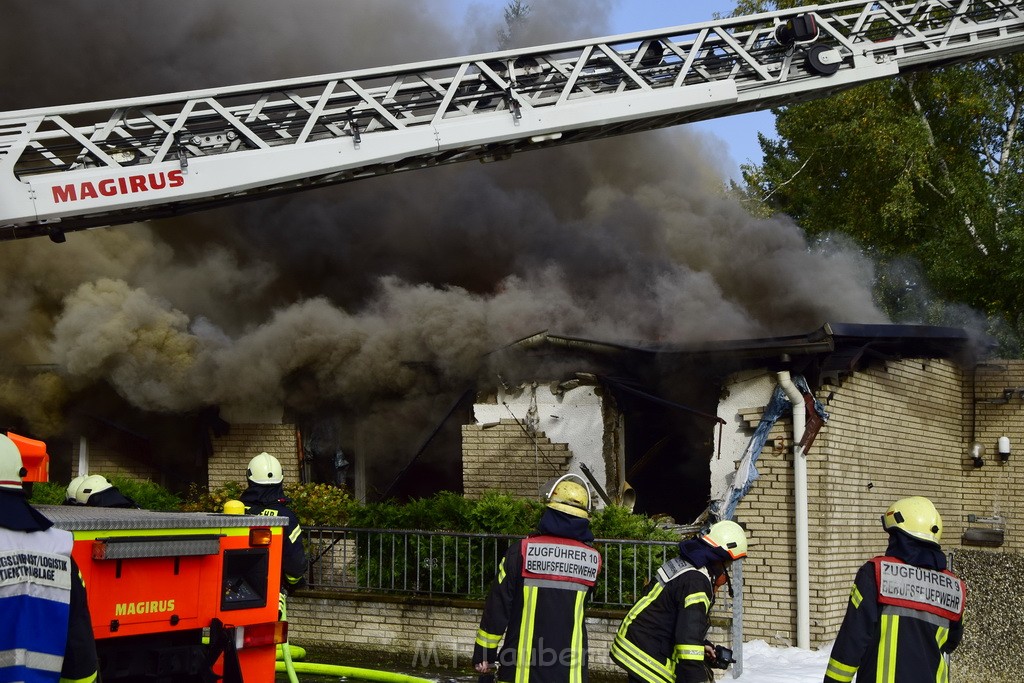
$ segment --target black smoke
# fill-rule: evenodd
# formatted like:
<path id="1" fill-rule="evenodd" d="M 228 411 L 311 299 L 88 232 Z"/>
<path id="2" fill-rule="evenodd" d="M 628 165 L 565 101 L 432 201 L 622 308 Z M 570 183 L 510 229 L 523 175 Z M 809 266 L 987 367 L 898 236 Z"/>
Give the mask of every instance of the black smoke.
<path id="1" fill-rule="evenodd" d="M 405 173 L 169 220 L 69 234 L 64 245 L 37 238 L 1 244 L 4 266 L 0 279 L 0 408 L 43 436 L 63 429 L 65 400 L 101 384 L 110 387 L 135 409 L 157 413 L 184 413 L 212 405 L 260 410 L 282 408 L 311 414 L 330 406 L 391 427 L 404 402 L 426 422 L 476 379 L 486 352 L 541 329 L 611 340 L 691 341 L 807 332 L 828 320 L 884 321 L 870 298 L 871 266 L 852 251 L 813 252 L 801 230 L 787 219 L 755 220 L 723 192 L 722 149 L 683 128 L 529 153 L 493 165 L 471 164 Z M 433 59 L 493 50 L 503 22 L 501 5 L 394 0 L 215 0 L 100 2 L 81 0 L 6 0 L 0 31 L 0 111 L 171 92 Z M 530 21 L 519 34 L 525 44 L 537 44 L 606 34 L 610 2 L 547 0 L 533 4 Z"/>

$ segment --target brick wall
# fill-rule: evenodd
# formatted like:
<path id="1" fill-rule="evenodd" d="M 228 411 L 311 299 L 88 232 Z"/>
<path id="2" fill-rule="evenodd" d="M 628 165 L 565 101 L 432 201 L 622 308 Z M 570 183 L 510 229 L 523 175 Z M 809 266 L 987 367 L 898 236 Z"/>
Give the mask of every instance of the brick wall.
<path id="1" fill-rule="evenodd" d="M 880 516 L 893 501 L 913 494 L 929 497 L 943 516 L 945 549 L 956 546 L 963 529 L 962 498 L 965 429 L 964 372 L 951 362 L 940 360 L 902 360 L 852 375 L 839 386 L 823 387 L 820 394 L 835 393 L 827 408 L 832 416 L 809 456 L 811 561 L 812 643 L 823 643 L 834 639 L 845 611 L 849 586 L 858 567 L 867 559 L 886 550 L 887 537 L 880 525 Z"/>
<path id="2" fill-rule="evenodd" d="M 291 424 L 246 424 L 232 423 L 229 434 L 214 439 L 214 455 L 210 458 L 208 470 L 209 488 L 214 489 L 230 482 L 245 482 L 247 465 L 251 458 L 264 451 L 278 458 L 281 463 L 284 474 L 285 482 L 299 481 L 296 434 L 295 426 Z"/>
<path id="3" fill-rule="evenodd" d="M 520 424 L 512 419 L 502 419 L 499 423 L 464 425 L 462 429 L 463 487 L 464 495 L 470 498 L 479 497 L 489 489 L 512 495 L 536 499 L 544 483 L 553 478 L 565 474 L 571 454 L 566 443 L 554 443 L 541 432 L 534 438 L 526 434 Z"/>
<path id="4" fill-rule="evenodd" d="M 118 476 L 142 480 L 151 480 L 159 483 L 159 475 L 156 470 L 113 450 L 99 446 L 90 445 L 89 454 L 89 474 L 101 474 L 107 477 Z M 78 474 L 78 462 L 76 457 L 72 464 L 72 478 Z"/>
<path id="5" fill-rule="evenodd" d="M 972 460 L 964 454 L 962 473 L 962 512 L 980 517 L 992 517 L 999 515 L 1005 518 L 1005 543 L 1000 550 L 1024 551 L 1024 436 L 1024 400 L 1016 389 L 1024 388 L 1024 360 L 1006 360 L 979 367 L 975 373 L 975 386 L 973 394 L 968 393 L 968 401 L 973 409 L 967 412 L 967 434 L 965 444 L 975 441 L 985 446 L 984 466 L 979 469 L 974 468 Z M 1001 462 L 997 454 L 997 440 L 1002 435 L 1010 438 L 1011 452 L 1009 461 Z M 970 525 L 980 528 L 992 528 L 991 524 L 978 523 Z M 1009 389 L 1011 393 L 1004 403 L 1004 392 Z M 974 421 L 973 434 L 970 428 Z"/>
<path id="6" fill-rule="evenodd" d="M 964 398 L 965 373 L 951 362 L 940 360 L 900 360 L 850 375 L 838 385 L 824 385 L 818 392 L 819 401 L 833 394 L 826 407 L 831 416 L 807 454 L 811 646 L 833 641 L 843 617 L 853 576 L 865 560 L 884 551 L 888 541 L 878 519 L 892 501 L 912 494 L 930 497 L 944 517 L 946 549 L 957 546 L 963 527 L 964 450 L 967 403 Z M 795 642 L 796 619 L 795 534 L 793 480 L 792 421 L 789 413 L 775 424 L 757 465 L 762 477 L 737 508 L 736 517 L 747 525 L 753 546 L 743 568 L 746 582 L 744 631 L 745 639 L 763 638 L 772 642 Z M 758 416 L 744 413 L 752 431 Z"/>
<path id="7" fill-rule="evenodd" d="M 735 518 L 746 526 L 749 546 L 747 558 L 743 560 L 744 598 L 743 632 L 745 640 L 762 639 L 774 644 L 793 644 L 795 640 L 796 605 L 792 598 L 795 591 L 795 528 L 793 522 L 793 476 L 791 446 L 792 421 L 788 414 L 773 425 L 756 465 L 761 477 L 736 508 Z M 751 435 L 760 419 L 763 408 L 755 410 L 743 410 L 741 417 Z"/>

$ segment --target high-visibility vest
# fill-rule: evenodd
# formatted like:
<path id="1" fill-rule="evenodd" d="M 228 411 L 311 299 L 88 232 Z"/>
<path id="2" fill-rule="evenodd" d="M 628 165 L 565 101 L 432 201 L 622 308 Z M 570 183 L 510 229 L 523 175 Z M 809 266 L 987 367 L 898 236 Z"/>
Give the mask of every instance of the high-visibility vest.
<path id="1" fill-rule="evenodd" d="M 0 680 L 23 681 L 27 683 L 51 683 L 59 680 L 63 663 L 68 631 L 72 575 L 71 553 L 74 536 L 69 532 L 52 527 L 44 531 L 24 532 L 0 528 L 0 618 Z"/>

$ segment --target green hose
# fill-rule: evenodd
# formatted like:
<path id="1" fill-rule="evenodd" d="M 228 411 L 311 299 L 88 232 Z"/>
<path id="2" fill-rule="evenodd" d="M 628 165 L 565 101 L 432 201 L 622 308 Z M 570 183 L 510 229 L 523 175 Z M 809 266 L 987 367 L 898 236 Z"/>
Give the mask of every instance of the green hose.
<path id="1" fill-rule="evenodd" d="M 346 666 L 304 662 L 296 662 L 291 665 L 294 672 L 306 674 L 333 676 L 340 676 L 384 683 L 438 683 L 434 680 L 422 678 L 409 675 L 391 672 Z M 275 667 L 276 672 L 284 672 L 289 663 L 277 661 Z"/>
<path id="2" fill-rule="evenodd" d="M 286 640 L 281 646 L 284 662 L 275 662 L 275 671 L 279 671 L 283 670 L 287 673 L 290 683 L 299 683 L 294 664 L 292 660 L 290 643 Z M 280 620 L 287 622 L 286 601 L 285 594 L 282 592 L 279 597 L 279 606 L 281 613 Z M 283 664 L 283 669 L 276 668 Z"/>
<path id="3" fill-rule="evenodd" d="M 291 655 L 293 661 L 299 661 L 305 659 L 306 651 L 304 647 L 289 643 L 289 647 Z M 276 660 L 283 661 L 284 654 L 283 651 L 283 644 L 278 644 L 276 647 Z"/>
<path id="4" fill-rule="evenodd" d="M 384 683 L 437 683 L 432 680 L 399 673 L 345 666 L 305 662 L 294 662 L 292 655 L 292 646 L 286 641 L 278 646 L 279 660 L 275 662 L 275 672 L 287 672 L 290 683 L 299 683 L 297 673 L 301 673 L 317 675 L 340 676 Z M 281 620 L 287 621 L 286 601 L 283 593 L 280 600 Z M 304 658 L 305 650 L 297 646 L 298 659 Z"/>

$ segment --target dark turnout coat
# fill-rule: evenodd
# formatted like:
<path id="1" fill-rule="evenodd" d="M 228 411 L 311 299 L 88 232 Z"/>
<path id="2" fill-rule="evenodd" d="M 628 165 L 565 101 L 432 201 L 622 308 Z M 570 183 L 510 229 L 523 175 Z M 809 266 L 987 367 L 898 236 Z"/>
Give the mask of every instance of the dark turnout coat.
<path id="1" fill-rule="evenodd" d="M 252 514 L 285 517 L 289 521 L 284 530 L 284 545 L 282 557 L 282 587 L 287 591 L 302 587 L 305 583 L 305 578 L 308 562 L 305 550 L 301 539 L 302 529 L 297 515 L 290 509 L 281 484 L 260 484 L 250 483 L 248 488 L 239 496 L 244 505 L 247 514 Z"/>
<path id="2" fill-rule="evenodd" d="M 945 558 L 938 546 L 920 541 L 895 530 L 891 532 L 891 541 L 886 555 L 874 558 L 863 565 L 856 574 L 845 616 L 832 651 L 824 679 L 825 683 L 849 683 L 856 674 L 859 683 L 943 683 L 949 681 L 948 655 L 960 644 L 963 630 L 962 618 L 967 589 L 962 580 L 946 570 Z"/>
<path id="3" fill-rule="evenodd" d="M 690 562 L 678 557 L 665 563 L 620 624 L 610 652 L 613 660 L 629 672 L 631 679 L 649 683 L 702 682 L 707 680 L 707 671 L 704 664 L 704 645 L 710 623 L 708 613 L 714 601 L 714 585 L 707 569 L 694 567 Z"/>
<path id="4" fill-rule="evenodd" d="M 586 520 L 546 508 L 538 532 L 511 545 L 502 560 L 485 604 L 474 647 L 473 663 L 498 663 L 498 681 L 528 683 L 587 683 L 588 642 L 583 610 L 601 568 L 601 556 L 589 543 L 593 538 Z"/>

